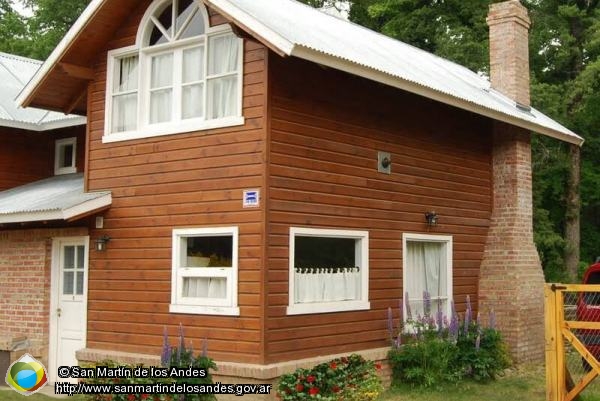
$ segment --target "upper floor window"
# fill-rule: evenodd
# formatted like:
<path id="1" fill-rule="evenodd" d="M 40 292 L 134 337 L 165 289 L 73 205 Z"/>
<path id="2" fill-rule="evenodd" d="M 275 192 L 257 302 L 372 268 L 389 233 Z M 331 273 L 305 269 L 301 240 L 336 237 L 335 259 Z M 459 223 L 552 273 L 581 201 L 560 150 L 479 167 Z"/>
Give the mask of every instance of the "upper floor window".
<path id="1" fill-rule="evenodd" d="M 105 135 L 103 140 L 107 142 L 244 124 L 241 114 L 242 94 L 242 41 L 234 35 L 228 25 L 210 27 L 205 7 L 197 0 L 156 0 L 148 9 L 139 28 L 137 44 L 132 47 L 109 51 L 108 62 Z"/>
<path id="2" fill-rule="evenodd" d="M 55 141 L 55 156 L 54 169 L 55 175 L 75 173 L 77 172 L 76 163 L 76 137 L 66 138 Z"/>

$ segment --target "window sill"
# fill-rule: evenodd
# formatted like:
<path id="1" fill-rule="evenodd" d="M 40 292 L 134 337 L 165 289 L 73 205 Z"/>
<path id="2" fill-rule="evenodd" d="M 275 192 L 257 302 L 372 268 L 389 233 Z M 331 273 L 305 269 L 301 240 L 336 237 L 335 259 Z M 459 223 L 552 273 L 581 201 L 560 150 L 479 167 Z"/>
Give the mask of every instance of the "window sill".
<path id="1" fill-rule="evenodd" d="M 244 117 L 239 116 L 212 120 L 170 123 L 147 126 L 140 130 L 107 134 L 102 137 L 102 143 L 108 143 L 138 139 L 148 138 L 160 136 L 177 134 L 234 126 L 239 126 L 245 123 Z"/>
<path id="2" fill-rule="evenodd" d="M 169 307 L 169 312 L 172 313 L 196 314 L 213 315 L 239 316 L 240 312 L 239 307 L 229 307 L 207 306 L 184 305 L 170 304 Z"/>
<path id="3" fill-rule="evenodd" d="M 370 302 L 366 301 L 340 301 L 338 302 L 310 303 L 302 304 L 295 304 L 287 307 L 287 315 L 291 315 L 310 314 L 319 313 L 342 312 L 347 311 L 370 310 Z"/>

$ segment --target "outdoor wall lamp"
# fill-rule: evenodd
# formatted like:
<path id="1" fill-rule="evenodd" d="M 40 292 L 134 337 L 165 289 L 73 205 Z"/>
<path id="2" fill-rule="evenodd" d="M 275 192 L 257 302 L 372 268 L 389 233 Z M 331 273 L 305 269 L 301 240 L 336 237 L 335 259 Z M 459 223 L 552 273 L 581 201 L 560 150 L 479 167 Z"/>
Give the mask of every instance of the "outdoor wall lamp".
<path id="1" fill-rule="evenodd" d="M 96 251 L 102 252 L 106 251 L 107 247 L 107 243 L 110 241 L 110 237 L 106 236 L 108 235 L 103 235 L 103 236 L 96 239 L 95 242 L 95 247 Z"/>
<path id="2" fill-rule="evenodd" d="M 438 216 L 435 211 L 425 212 L 425 218 L 427 225 L 432 227 L 437 225 L 438 220 Z"/>

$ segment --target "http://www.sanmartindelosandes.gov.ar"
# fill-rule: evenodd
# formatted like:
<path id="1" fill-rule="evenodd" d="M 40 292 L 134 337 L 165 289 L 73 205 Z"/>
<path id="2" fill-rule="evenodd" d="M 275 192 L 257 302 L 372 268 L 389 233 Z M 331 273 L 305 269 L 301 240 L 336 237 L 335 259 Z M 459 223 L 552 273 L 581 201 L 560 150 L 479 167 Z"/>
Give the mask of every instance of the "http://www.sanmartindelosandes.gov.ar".
<path id="1" fill-rule="evenodd" d="M 21 394 L 28 396 L 35 393 L 44 387 L 48 382 L 47 374 L 44 365 L 29 354 L 25 354 L 11 365 L 8 369 L 6 375 L 6 383 L 15 391 Z"/>

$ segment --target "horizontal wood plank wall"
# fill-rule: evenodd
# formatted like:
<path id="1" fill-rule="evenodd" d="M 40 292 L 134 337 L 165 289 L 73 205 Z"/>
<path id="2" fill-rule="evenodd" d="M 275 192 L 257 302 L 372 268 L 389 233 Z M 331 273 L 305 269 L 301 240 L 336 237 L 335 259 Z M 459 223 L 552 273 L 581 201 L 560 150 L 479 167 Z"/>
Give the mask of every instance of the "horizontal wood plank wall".
<path id="1" fill-rule="evenodd" d="M 84 164 L 85 138 L 85 126 L 58 129 L 44 132 L 36 132 L 0 127 L 0 191 L 53 176 L 54 172 L 55 140 L 63 138 L 76 137 L 78 149 L 76 159 L 77 170 L 82 172 Z"/>
<path id="2" fill-rule="evenodd" d="M 90 122 L 89 190 L 112 190 L 113 206 L 105 213 L 104 230 L 92 230 L 92 238 L 105 234 L 111 237 L 107 251 L 102 253 L 91 251 L 90 258 L 88 332 L 88 347 L 160 355 L 163 329 L 167 326 L 173 345 L 177 335 L 179 323 L 183 325 L 186 338 L 199 350 L 207 339 L 209 356 L 217 360 L 260 363 L 262 346 L 262 309 L 260 304 L 263 231 L 263 209 L 242 209 L 242 190 L 249 188 L 262 188 L 264 178 L 265 98 L 266 64 L 267 50 L 255 42 L 245 41 L 244 48 L 243 126 L 103 144 L 106 52 L 98 59 L 95 80 L 91 86 L 89 118 Z M 239 226 L 239 273 L 238 300 L 241 316 L 235 317 L 168 313 L 171 294 L 171 234 L 175 227 Z M 139 19 L 146 8 L 141 6 L 126 25 L 117 33 L 109 48 L 116 48 L 133 44 Z"/>
<path id="3" fill-rule="evenodd" d="M 272 362 L 385 346 L 387 342 L 386 311 L 389 306 L 397 309 L 402 292 L 402 233 L 451 234 L 454 238 L 454 294 L 459 310 L 463 310 L 467 293 L 476 306 L 478 272 L 489 223 L 491 206 L 491 124 L 483 118 L 366 80 L 293 58 L 283 59 L 271 53 L 269 63 L 272 113 L 269 175 L 270 179 L 268 258 L 268 298 L 266 343 L 267 361 Z M 290 226 L 368 230 L 370 237 L 370 311 L 285 316 L 288 302 L 288 246 Z M 392 175 L 377 173 L 377 150 L 392 153 Z M 439 226 L 428 231 L 424 221 L 424 213 L 433 209 L 439 214 Z"/>

